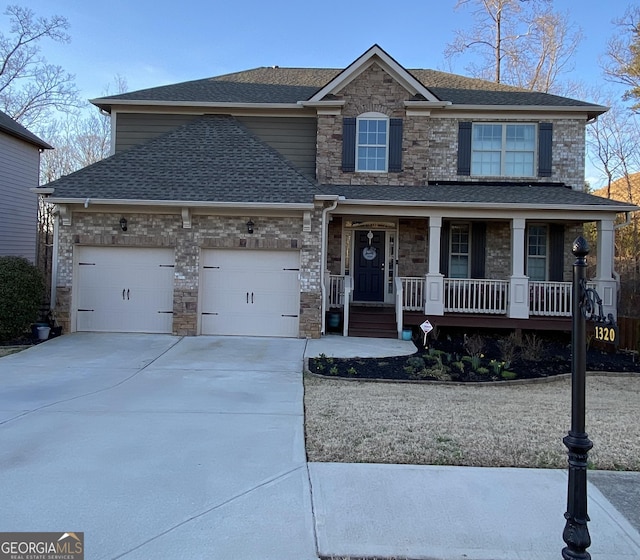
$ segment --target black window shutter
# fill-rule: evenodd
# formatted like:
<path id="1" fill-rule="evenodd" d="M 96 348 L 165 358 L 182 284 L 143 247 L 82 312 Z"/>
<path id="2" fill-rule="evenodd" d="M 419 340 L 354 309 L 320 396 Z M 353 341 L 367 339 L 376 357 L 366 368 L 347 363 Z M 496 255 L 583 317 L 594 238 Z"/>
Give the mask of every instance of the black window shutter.
<path id="1" fill-rule="evenodd" d="M 342 170 L 345 172 L 355 172 L 355 153 L 356 131 L 356 118 L 351 117 L 343 119 L 343 135 L 342 158 Z"/>
<path id="2" fill-rule="evenodd" d="M 389 159 L 388 172 L 402 172 L 402 141 L 403 123 L 402 119 L 390 119 L 389 153 Z"/>
<path id="3" fill-rule="evenodd" d="M 457 174 L 469 176 L 471 173 L 471 151 L 472 129 L 472 122 L 459 122 L 458 141 L 458 165 Z"/>
<path id="4" fill-rule="evenodd" d="M 564 225 L 560 224 L 550 224 L 549 229 L 549 280 L 560 282 L 564 280 Z"/>
<path id="5" fill-rule="evenodd" d="M 539 123 L 538 132 L 538 139 L 539 143 L 538 148 L 538 177 L 551 177 L 552 173 L 552 141 L 553 127 L 552 123 Z"/>
<path id="6" fill-rule="evenodd" d="M 440 272 L 445 278 L 448 277 L 449 269 L 449 255 L 450 233 L 450 223 L 443 223 L 441 228 L 440 247 Z"/>
<path id="7" fill-rule="evenodd" d="M 472 224 L 471 235 L 471 278 L 476 279 L 485 278 L 485 265 L 486 253 L 485 249 L 486 245 L 486 224 L 483 222 L 475 222 Z"/>

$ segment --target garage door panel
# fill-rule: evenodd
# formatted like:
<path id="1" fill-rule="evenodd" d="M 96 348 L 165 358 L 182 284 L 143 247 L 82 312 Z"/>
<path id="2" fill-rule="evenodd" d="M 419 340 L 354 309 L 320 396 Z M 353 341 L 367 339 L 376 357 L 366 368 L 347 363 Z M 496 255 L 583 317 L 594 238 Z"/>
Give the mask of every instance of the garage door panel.
<path id="1" fill-rule="evenodd" d="M 201 289 L 201 334 L 221 334 L 255 336 L 282 336 L 293 337 L 298 335 L 300 294 L 299 281 L 299 252 L 267 251 L 204 250 L 202 256 L 203 263 Z"/>
<path id="2" fill-rule="evenodd" d="M 76 329 L 80 331 L 172 333 L 173 308 L 174 258 L 172 249 L 116 247 L 77 247 L 76 261 L 77 265 L 76 282 Z"/>

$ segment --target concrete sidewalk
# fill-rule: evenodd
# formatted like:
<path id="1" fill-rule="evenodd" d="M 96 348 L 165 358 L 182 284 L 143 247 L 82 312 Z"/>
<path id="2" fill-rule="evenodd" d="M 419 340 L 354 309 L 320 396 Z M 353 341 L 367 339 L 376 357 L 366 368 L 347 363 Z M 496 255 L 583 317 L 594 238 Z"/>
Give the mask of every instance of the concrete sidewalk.
<path id="1" fill-rule="evenodd" d="M 362 557 L 452 560 L 557 560 L 562 555 L 568 479 L 566 470 L 323 463 L 310 463 L 309 467 L 319 556 L 331 557 Z M 588 497 L 592 545 L 588 550 L 594 560 L 640 559 L 640 473 L 589 472 Z M 410 342 L 382 339 L 356 339 L 328 336 L 307 343 L 305 357 L 314 357 L 321 353 L 335 357 L 381 357 L 414 353 L 416 347 Z"/>

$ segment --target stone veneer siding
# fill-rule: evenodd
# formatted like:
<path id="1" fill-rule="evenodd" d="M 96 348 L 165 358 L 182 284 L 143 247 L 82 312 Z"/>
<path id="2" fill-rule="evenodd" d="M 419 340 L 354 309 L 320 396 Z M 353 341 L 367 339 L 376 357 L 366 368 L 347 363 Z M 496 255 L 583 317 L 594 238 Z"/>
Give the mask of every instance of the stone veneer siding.
<path id="1" fill-rule="evenodd" d="M 56 305 L 55 312 L 58 323 L 69 333 L 71 323 L 71 298 L 73 274 L 73 249 L 74 245 L 149 247 L 171 247 L 175 249 L 174 303 L 173 333 L 177 335 L 197 335 L 200 250 L 207 248 L 249 249 L 262 250 L 300 250 L 300 300 L 299 337 L 318 338 L 320 334 L 320 230 L 321 208 L 312 212 L 311 232 L 303 232 L 303 217 L 268 217 L 255 214 L 231 216 L 193 215 L 191 228 L 183 228 L 181 216 L 176 214 L 115 213 L 98 213 L 74 211 L 71 226 L 61 225 L 59 229 L 59 244 Z M 256 223 L 254 235 L 247 234 L 246 223 L 251 218 Z M 128 220 L 129 228 L 127 232 L 120 231 L 119 220 L 123 216 Z"/>
<path id="2" fill-rule="evenodd" d="M 509 222 L 488 222 L 486 230 L 485 276 L 488 279 L 508 280 L 511 275 L 511 226 Z"/>
<path id="3" fill-rule="evenodd" d="M 431 116 L 407 116 L 403 103 L 412 96 L 396 82 L 376 63 L 338 92 L 337 97 L 345 101 L 341 115 L 319 115 L 317 129 L 317 179 L 322 184 L 376 185 L 423 185 L 428 182 L 445 181 L 473 181 L 497 179 L 504 180 L 508 178 L 457 176 L 458 125 L 459 121 L 486 122 L 538 122 L 538 119 L 448 117 L 445 110 L 434 110 Z M 380 112 L 389 118 L 403 118 L 402 173 L 363 173 L 342 171 L 342 122 L 344 117 L 355 117 L 366 112 Z M 552 167 L 552 176 L 525 178 L 529 182 L 562 182 L 581 190 L 584 184 L 585 146 L 585 121 L 578 119 L 552 119 L 541 117 L 540 121 L 553 122 Z"/>
<path id="4" fill-rule="evenodd" d="M 398 256 L 398 276 L 403 277 L 424 277 L 428 271 L 428 244 L 427 246 L 429 224 L 427 219 L 401 219 L 399 223 Z"/>

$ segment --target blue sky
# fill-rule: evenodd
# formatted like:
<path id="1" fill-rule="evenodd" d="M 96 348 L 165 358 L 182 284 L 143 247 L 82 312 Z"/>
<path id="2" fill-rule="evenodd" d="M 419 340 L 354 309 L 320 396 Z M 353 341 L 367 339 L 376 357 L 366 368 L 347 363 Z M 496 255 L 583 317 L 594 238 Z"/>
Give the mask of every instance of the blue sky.
<path id="1" fill-rule="evenodd" d="M 56 13 L 69 19 L 71 44 L 42 43 L 43 55 L 52 63 L 58 64 L 74 75 L 84 98 L 100 97 L 117 73 L 127 79 L 129 91 L 263 66 L 345 67 L 376 42 L 406 68 L 431 68 L 466 74 L 463 59 L 450 68 L 442 54 L 456 29 L 471 25 L 470 9 L 453 10 L 457 0 L 385 0 L 327 0 L 312 3 L 284 1 L 183 0 L 179 2 L 140 0 L 111 0 L 107 2 L 88 2 L 84 0 L 29 0 L 28 4 L 37 15 L 48 16 Z M 584 37 L 575 58 L 575 68 L 568 77 L 598 87 L 605 87 L 598 62 L 614 29 L 611 20 L 622 15 L 633 0 L 608 0 L 604 16 L 603 2 L 594 0 L 553 0 L 555 9 L 569 14 L 571 22 L 582 29 Z M 2 27 L 6 29 L 6 19 L 3 15 Z"/>

